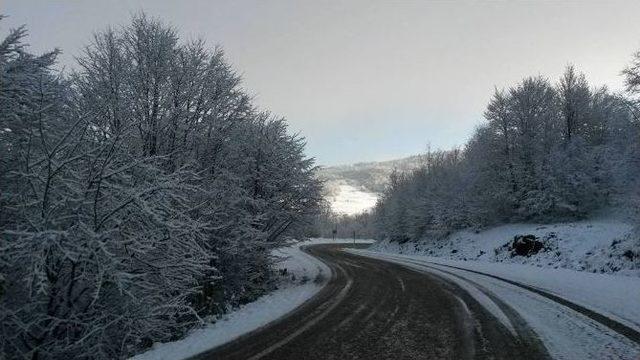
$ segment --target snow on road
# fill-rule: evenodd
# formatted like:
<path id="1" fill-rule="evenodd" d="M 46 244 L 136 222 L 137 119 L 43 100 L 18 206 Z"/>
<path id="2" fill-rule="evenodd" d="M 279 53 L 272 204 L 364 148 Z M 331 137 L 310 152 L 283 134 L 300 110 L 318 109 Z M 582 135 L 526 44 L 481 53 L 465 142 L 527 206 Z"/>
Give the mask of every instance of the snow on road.
<path id="1" fill-rule="evenodd" d="M 354 253 L 399 263 L 417 270 L 438 275 L 457 284 L 467 291 L 499 320 L 505 323 L 504 314 L 495 310 L 496 304 L 491 298 L 497 298 L 516 312 L 541 339 L 553 357 L 559 359 L 638 359 L 640 355 L 640 344 L 614 331 L 601 323 L 570 308 L 537 293 L 495 278 L 474 272 L 480 272 L 526 285 L 557 296 L 606 316 L 636 331 L 640 331 L 640 278 L 589 273 L 562 269 L 546 269 L 528 265 L 495 263 L 476 261 L 457 261 L 418 255 L 404 255 L 365 250 L 347 250 Z"/>
<path id="2" fill-rule="evenodd" d="M 134 356 L 129 360 L 154 360 L 185 359 L 228 342 L 259 328 L 287 314 L 315 295 L 326 283 L 331 276 L 331 271 L 324 263 L 302 251 L 302 247 L 310 245 L 328 243 L 353 243 L 352 240 L 311 239 L 307 241 L 301 242 L 273 251 L 273 255 L 280 259 L 277 265 L 278 269 L 287 269 L 286 275 L 282 279 L 277 290 L 261 297 L 255 301 L 226 314 L 203 327 L 195 329 L 185 338 L 172 342 L 154 344 L 151 349 L 141 354 Z M 371 243 L 371 241 L 357 240 L 358 243 Z"/>

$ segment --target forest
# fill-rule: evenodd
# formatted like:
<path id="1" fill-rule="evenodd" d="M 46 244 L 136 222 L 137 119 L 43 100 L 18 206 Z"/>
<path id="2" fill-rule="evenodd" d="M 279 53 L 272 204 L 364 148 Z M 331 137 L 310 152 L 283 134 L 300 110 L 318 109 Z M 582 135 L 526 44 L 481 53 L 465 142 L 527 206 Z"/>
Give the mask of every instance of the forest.
<path id="1" fill-rule="evenodd" d="M 176 339 L 208 317 L 254 299 L 275 287 L 270 251 L 302 231 L 316 217 L 321 199 L 321 183 L 316 179 L 314 160 L 304 155 L 305 138 L 289 133 L 286 120 L 256 107 L 220 47 L 210 48 L 201 40 L 182 41 L 176 29 L 142 13 L 134 16 L 126 26 L 96 32 L 70 71 L 57 70 L 58 49 L 38 56 L 28 52 L 25 27 L 13 29 L 0 45 L 0 352 L 10 358 L 124 358 L 155 343 Z"/>
<path id="2" fill-rule="evenodd" d="M 371 230 L 378 238 L 400 243 L 417 240 L 436 241 L 459 229 L 470 228 L 479 229 L 493 225 L 514 222 L 556 222 L 580 219 L 613 209 L 627 213 L 640 223 L 640 127 L 640 51 L 633 56 L 632 64 L 622 71 L 626 86 L 626 93 L 616 94 L 603 87 L 591 86 L 584 75 L 571 65 L 567 66 L 562 76 L 555 83 L 542 76 L 528 77 L 506 89 L 496 89 L 486 108 L 483 123 L 478 126 L 464 147 L 445 151 L 432 151 L 426 154 L 424 164 L 416 171 L 392 173 L 388 185 L 370 216 Z"/>

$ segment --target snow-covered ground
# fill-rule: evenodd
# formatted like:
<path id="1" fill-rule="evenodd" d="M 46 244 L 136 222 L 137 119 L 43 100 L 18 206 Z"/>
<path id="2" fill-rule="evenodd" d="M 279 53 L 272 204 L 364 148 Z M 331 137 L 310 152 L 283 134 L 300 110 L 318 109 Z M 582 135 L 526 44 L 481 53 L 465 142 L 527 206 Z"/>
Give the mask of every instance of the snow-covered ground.
<path id="1" fill-rule="evenodd" d="M 398 263 L 425 272 L 435 274 L 457 284 L 471 295 L 509 329 L 513 329 L 513 319 L 506 315 L 505 304 L 516 312 L 541 339 L 553 357 L 559 359 L 638 359 L 640 355 L 640 345 L 599 322 L 572 309 L 537 293 L 485 274 L 495 276 L 529 286 L 561 298 L 603 315 L 636 331 L 640 331 L 640 278 L 599 274 L 563 269 L 538 268 L 530 265 L 451 260 L 421 255 L 405 255 L 366 250 L 347 250 L 355 253 Z"/>
<path id="2" fill-rule="evenodd" d="M 328 197 L 332 210 L 336 213 L 350 215 L 361 213 L 374 207 L 378 198 L 378 194 L 370 192 L 361 187 L 354 186 L 344 181 L 340 181 L 333 185 L 332 193 Z"/>
<path id="3" fill-rule="evenodd" d="M 486 262 L 502 262 L 534 265 L 540 267 L 562 268 L 599 273 L 615 273 L 621 275 L 640 276 L 640 235 L 628 221 L 607 218 L 603 219 L 553 224 L 512 224 L 500 226 L 477 232 L 466 230 L 456 232 L 444 239 L 435 242 L 427 240 L 418 242 L 409 242 L 401 245 L 391 242 L 379 242 L 373 246 L 373 250 L 405 254 L 425 255 L 452 260 L 470 260 Z M 513 256 L 506 245 L 512 241 L 516 235 L 527 235 L 534 235 L 545 243 L 545 250 L 531 256 Z"/>
<path id="4" fill-rule="evenodd" d="M 130 359 L 133 360 L 145 360 L 184 359 L 226 343 L 263 326 L 285 315 L 299 306 L 316 294 L 326 283 L 331 276 L 331 271 L 324 263 L 302 251 L 302 247 L 315 244 L 332 243 L 354 243 L 349 239 L 313 239 L 303 242 L 298 242 L 287 247 L 274 250 L 273 255 L 281 259 L 277 265 L 277 270 L 286 269 L 286 275 L 282 276 L 278 289 L 217 319 L 210 319 L 212 322 L 203 327 L 195 329 L 183 339 L 168 343 L 157 343 L 149 350 Z M 371 241 L 356 240 L 360 243 L 371 243 Z"/>

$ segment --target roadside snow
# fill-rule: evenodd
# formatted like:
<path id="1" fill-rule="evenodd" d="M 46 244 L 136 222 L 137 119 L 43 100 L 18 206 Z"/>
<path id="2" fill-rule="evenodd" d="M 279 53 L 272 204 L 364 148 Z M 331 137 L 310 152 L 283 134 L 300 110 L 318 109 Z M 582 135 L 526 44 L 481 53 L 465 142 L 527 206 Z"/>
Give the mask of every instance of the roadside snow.
<path id="1" fill-rule="evenodd" d="M 464 289 L 511 331 L 511 323 L 505 319 L 504 315 L 486 295 L 490 294 L 502 300 L 517 312 L 536 333 L 544 343 L 552 357 L 559 359 L 637 359 L 640 354 L 640 345 L 580 313 L 533 292 L 488 276 L 450 267 L 452 266 L 484 273 L 525 284 L 558 296 L 608 317 L 640 332 L 640 307 L 637 302 L 640 297 L 640 278 L 589 273 L 562 269 L 545 269 L 528 265 L 449 260 L 427 256 L 390 254 L 377 251 L 349 249 L 354 253 L 399 263 L 417 270 L 436 274 L 456 283 Z"/>
<path id="2" fill-rule="evenodd" d="M 281 282 L 277 290 L 222 316 L 204 327 L 195 329 L 183 339 L 167 343 L 156 343 L 150 350 L 129 359 L 132 360 L 146 360 L 185 359 L 233 340 L 278 319 L 296 308 L 315 295 L 326 283 L 331 276 L 331 270 L 324 263 L 302 251 L 302 247 L 310 245 L 328 243 L 354 243 L 348 239 L 312 239 L 307 241 L 297 243 L 280 249 L 274 250 L 273 255 L 281 259 L 276 266 L 277 270 L 286 269 L 286 275 L 282 277 Z M 371 241 L 357 240 L 357 243 L 371 243 Z"/>
<path id="3" fill-rule="evenodd" d="M 253 302 L 245 305 L 235 311 L 225 315 L 215 322 L 204 327 L 193 330 L 186 338 L 172 342 L 154 344 L 151 350 L 130 358 L 136 360 L 185 359 L 225 343 L 279 318 L 303 303 L 317 292 L 321 288 L 312 282 L 307 284 L 280 289 L 264 296 Z"/>
<path id="4" fill-rule="evenodd" d="M 456 232 L 442 240 L 433 242 L 428 239 L 417 242 L 409 242 L 401 245 L 390 242 L 378 242 L 371 248 L 379 251 L 406 254 L 427 255 L 452 260 L 474 260 L 486 262 L 502 262 L 534 265 L 539 267 L 562 268 L 599 273 L 616 273 L 621 275 L 640 276 L 640 236 L 629 222 L 613 219 L 601 219 L 547 225 L 541 224 L 512 224 L 500 226 L 477 232 L 466 230 Z M 505 245 L 511 242 L 516 235 L 528 235 L 533 235 L 546 243 L 547 249 L 529 257 L 521 256 L 512 256 Z"/>

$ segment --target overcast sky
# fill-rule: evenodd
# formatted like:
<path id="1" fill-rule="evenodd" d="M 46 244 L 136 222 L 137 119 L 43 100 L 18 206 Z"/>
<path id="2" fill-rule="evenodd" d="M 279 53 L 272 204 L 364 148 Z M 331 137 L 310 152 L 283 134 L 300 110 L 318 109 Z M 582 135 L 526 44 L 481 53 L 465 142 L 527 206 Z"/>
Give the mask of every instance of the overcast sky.
<path id="1" fill-rule="evenodd" d="M 422 152 L 427 148 L 447 148 L 464 144 L 476 125 L 482 122 L 482 112 L 495 87 L 510 86 L 525 76 L 541 74 L 555 81 L 566 65 L 571 62 L 584 72 L 592 83 L 618 90 L 622 88 L 620 73 L 634 51 L 640 48 L 640 1 L 548 1 L 508 2 L 400 1 L 104 1 L 47 1 L 1 0 L 0 12 L 11 17 L 0 22 L 1 32 L 21 24 L 29 26 L 31 51 L 38 52 L 57 47 L 63 50 L 62 63 L 69 67 L 93 31 L 104 29 L 108 25 L 126 24 L 133 12 L 142 10 L 176 26 L 184 38 L 203 37 L 211 46 L 222 45 L 235 68 L 243 75 L 245 87 L 255 96 L 259 105 L 287 118 L 293 130 L 301 132 L 308 140 L 308 153 L 324 165 L 391 159 Z"/>

